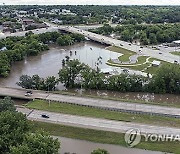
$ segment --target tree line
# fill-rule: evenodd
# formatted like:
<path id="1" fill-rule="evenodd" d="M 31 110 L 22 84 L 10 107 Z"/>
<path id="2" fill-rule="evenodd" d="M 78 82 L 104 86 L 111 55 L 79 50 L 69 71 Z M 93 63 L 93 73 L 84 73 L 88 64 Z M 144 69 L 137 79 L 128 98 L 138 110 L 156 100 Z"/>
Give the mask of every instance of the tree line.
<path id="1" fill-rule="evenodd" d="M 134 75 L 124 74 L 108 76 L 107 76 L 99 71 L 101 70 L 95 70 L 86 65 L 81 63 L 77 60 L 73 60 L 73 61 L 66 62 L 66 63 L 65 67 L 60 70 L 59 73 L 59 79 L 62 84 L 63 82 L 65 86 L 70 88 L 79 87 L 81 86 L 86 89 L 108 90 L 118 91 L 123 92 L 143 92 L 164 93 L 174 93 L 179 94 L 180 92 L 180 65 L 176 64 L 170 64 L 161 66 L 154 76 L 151 78 L 144 77 L 139 75 Z"/>
<path id="2" fill-rule="evenodd" d="M 37 76 L 30 77 L 25 75 L 21 76 L 18 85 L 24 88 L 31 89 L 43 90 L 47 90 L 47 85 L 51 85 L 49 90 L 55 90 L 56 85 L 60 82 L 63 83 L 66 88 L 78 88 L 82 87 L 85 89 L 109 90 L 113 91 L 126 92 L 144 92 L 159 93 L 163 93 L 180 94 L 180 66 L 177 64 L 170 64 L 161 66 L 154 76 L 150 78 L 138 75 L 130 75 L 126 73 L 115 75 L 108 76 L 104 74 L 98 70 L 93 69 L 83 63 L 81 63 L 77 60 L 67 60 L 69 61 L 64 61 L 65 63 L 63 67 L 59 72 L 59 78 L 57 79 L 54 77 L 48 77 L 45 81 L 45 79 L 42 80 L 47 82 L 39 82 L 40 80 L 36 81 Z"/>
<path id="3" fill-rule="evenodd" d="M 0 6 L 0 12 L 4 10 L 9 10 L 9 12 L 12 10 L 23 10 L 29 12 L 27 13 L 37 12 L 39 17 L 40 18 L 45 17 L 49 19 L 56 18 L 58 18 L 63 21 L 63 24 L 79 24 L 86 23 L 87 20 L 92 20 L 99 23 L 105 21 L 109 21 L 111 18 L 113 23 L 130 24 L 140 24 L 145 23 L 149 24 L 164 23 L 176 23 L 180 22 L 180 10 L 179 6 L 129 6 L 117 5 L 113 6 L 111 5 L 107 6 L 91 5 L 75 5 L 77 6 L 68 5 L 40 6 L 36 5 L 32 6 L 25 6 L 21 5 L 23 6 Z M 61 11 L 63 9 L 71 10 L 70 11 L 77 14 L 77 16 L 59 16 L 59 12 L 56 12 L 52 13 L 53 11 L 51 10 L 56 10 L 58 9 Z M 43 11 L 44 13 L 41 12 Z"/>
<path id="4" fill-rule="evenodd" d="M 92 32 L 99 33 L 97 34 L 109 35 L 113 33 L 114 33 L 119 37 L 117 38 L 124 41 L 128 41 L 130 42 L 138 40 L 142 45 L 154 44 L 163 43 L 171 43 L 172 41 L 179 40 L 180 38 L 180 33 L 179 28 L 180 30 L 180 24 L 168 24 L 162 25 L 164 24 L 156 25 L 134 25 L 130 24 L 126 25 L 119 25 L 114 28 L 107 24 L 103 25 L 105 26 L 99 28 L 90 30 Z"/>
<path id="5" fill-rule="evenodd" d="M 0 49 L 4 47 L 6 47 L 7 50 L 3 51 L 0 51 L 0 76 L 3 77 L 7 77 L 11 69 L 11 66 L 14 62 L 23 60 L 24 59 L 29 56 L 35 56 L 42 52 L 46 50 L 49 50 L 48 44 L 53 43 L 57 44 L 61 46 L 67 45 L 71 45 L 77 42 L 83 41 L 85 39 L 84 36 L 83 36 L 79 34 L 63 34 L 56 32 L 49 32 L 41 34 L 36 35 L 31 32 L 27 32 L 25 37 L 9 37 L 1 40 L 0 43 Z"/>

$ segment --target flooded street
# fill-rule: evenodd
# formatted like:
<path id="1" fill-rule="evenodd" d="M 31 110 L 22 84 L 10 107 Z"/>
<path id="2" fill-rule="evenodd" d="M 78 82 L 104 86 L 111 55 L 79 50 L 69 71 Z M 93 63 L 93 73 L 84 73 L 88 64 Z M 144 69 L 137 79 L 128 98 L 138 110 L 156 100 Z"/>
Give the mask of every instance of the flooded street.
<path id="1" fill-rule="evenodd" d="M 138 149 L 134 149 L 120 146 L 119 145 L 103 144 L 97 143 L 86 141 L 74 139 L 67 138 L 61 137 L 57 138 L 59 139 L 61 143 L 61 147 L 62 147 L 60 151 L 61 154 L 67 153 L 68 154 L 89 154 L 94 150 L 99 148 L 104 149 L 106 149 L 111 154 L 163 154 L 162 152 L 158 152 Z"/>

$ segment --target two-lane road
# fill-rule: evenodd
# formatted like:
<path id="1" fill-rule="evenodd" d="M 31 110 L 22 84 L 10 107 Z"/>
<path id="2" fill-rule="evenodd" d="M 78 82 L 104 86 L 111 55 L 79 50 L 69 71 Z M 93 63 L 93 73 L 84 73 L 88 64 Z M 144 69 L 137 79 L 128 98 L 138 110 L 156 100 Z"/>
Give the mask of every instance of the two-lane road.
<path id="1" fill-rule="evenodd" d="M 84 97 L 65 95 L 59 94 L 47 93 L 43 91 L 33 91 L 33 95 L 28 97 L 26 95 L 25 97 L 26 90 L 22 89 L 10 88 L 4 88 L 0 87 L 0 95 L 3 96 L 7 96 L 20 98 L 37 99 L 41 99 L 49 101 L 63 102 L 66 103 L 81 105 L 89 107 L 101 108 L 109 110 L 124 111 L 141 112 L 145 114 L 156 114 L 174 116 L 179 116 L 180 118 L 180 108 L 168 107 L 164 106 L 152 105 L 143 104 L 135 103 L 131 103 L 118 101 L 102 99 L 92 98 L 88 97 Z"/>

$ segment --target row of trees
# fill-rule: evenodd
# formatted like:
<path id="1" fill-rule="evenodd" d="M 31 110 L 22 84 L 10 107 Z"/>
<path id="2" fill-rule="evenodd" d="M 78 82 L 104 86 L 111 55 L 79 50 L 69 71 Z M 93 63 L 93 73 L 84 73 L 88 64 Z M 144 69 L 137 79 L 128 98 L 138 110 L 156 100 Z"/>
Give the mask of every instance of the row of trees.
<path id="1" fill-rule="evenodd" d="M 114 32 L 115 34 L 119 36 L 119 39 L 126 41 L 132 42 L 134 40 L 138 40 L 144 45 L 152 44 L 163 43 L 168 42 L 169 43 L 175 40 L 179 40 L 180 38 L 180 33 L 179 28 L 180 30 L 180 24 L 176 24 L 154 25 L 133 25 L 131 24 L 122 26 L 118 26 L 114 28 L 107 24 L 102 27 L 92 30 L 90 31 L 100 34 L 108 35 Z"/>
<path id="2" fill-rule="evenodd" d="M 0 134 L 1 132 L 0 139 L 0 153 L 7 154 L 5 153 L 17 154 L 21 154 L 19 153 L 26 154 L 24 153 L 39 154 L 58 154 L 58 151 L 60 147 L 60 144 L 56 138 L 55 140 L 51 137 L 45 132 L 44 131 L 36 132 L 32 131 L 33 125 L 27 120 L 26 116 L 21 113 L 18 113 L 15 108 L 14 103 L 9 97 L 5 97 L 7 98 L 0 100 Z"/>
<path id="3" fill-rule="evenodd" d="M 180 67 L 178 64 L 166 65 L 162 66 L 153 77 L 152 79 L 146 78 L 142 76 L 137 75 L 119 74 L 121 75 L 106 76 L 102 73 L 93 69 L 86 65 L 81 63 L 77 60 L 71 60 L 73 61 L 66 62 L 65 67 L 60 70 L 59 73 L 59 81 L 65 85 L 66 87 L 70 87 L 71 88 L 83 86 L 83 88 L 88 89 L 109 90 L 111 90 L 123 92 L 144 92 L 165 93 L 175 93 L 179 94 L 180 92 Z"/>
<path id="4" fill-rule="evenodd" d="M 28 32 L 25 37 L 9 37 L 0 41 L 0 49 L 4 47 L 8 48 L 7 49 L 6 51 L 1 51 L 0 54 L 0 76 L 6 77 L 9 73 L 11 68 L 11 66 L 14 62 L 23 60 L 25 57 L 29 56 L 33 56 L 37 55 L 42 52 L 49 49 L 48 45 L 46 44 L 51 43 L 57 43 L 57 44 L 62 46 L 66 45 L 70 45 L 76 42 L 80 42 L 86 39 L 83 36 L 79 34 L 65 34 L 63 35 L 57 32 L 49 32 L 37 35 L 36 35 L 31 32 Z"/>
<path id="5" fill-rule="evenodd" d="M 82 87 L 86 89 L 108 90 L 124 92 L 144 92 L 161 93 L 165 93 L 180 94 L 180 66 L 177 64 L 162 65 L 159 69 L 153 77 L 154 78 L 149 78 L 138 75 L 121 74 L 119 75 L 107 76 L 102 73 L 98 70 L 95 70 L 84 64 L 79 62 L 78 60 L 72 60 L 70 61 L 65 61 L 64 66 L 59 72 L 59 78 L 57 79 L 53 76 L 45 79 L 41 78 L 37 75 L 34 75 L 31 77 L 27 75 L 22 75 L 19 82 L 17 84 L 23 88 L 29 89 L 42 90 L 50 91 L 55 90 L 59 82 L 63 83 L 65 87 L 70 88 L 75 88 Z"/>
<path id="6" fill-rule="evenodd" d="M 51 91 L 55 90 L 57 83 L 58 85 L 58 79 L 57 81 L 56 77 L 52 76 L 45 78 L 45 79 L 40 77 L 37 75 L 33 75 L 32 77 L 27 75 L 23 75 L 20 77 L 20 81 L 16 83 L 18 84 L 16 85 L 23 87 L 21 88 L 29 89 L 40 90 Z"/>

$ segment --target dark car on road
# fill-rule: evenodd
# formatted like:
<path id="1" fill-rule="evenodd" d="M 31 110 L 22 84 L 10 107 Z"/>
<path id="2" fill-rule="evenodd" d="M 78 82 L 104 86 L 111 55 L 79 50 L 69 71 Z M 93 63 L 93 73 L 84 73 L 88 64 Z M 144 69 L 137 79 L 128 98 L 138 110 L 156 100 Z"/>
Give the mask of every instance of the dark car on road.
<path id="1" fill-rule="evenodd" d="M 41 117 L 45 118 L 49 118 L 49 116 L 45 114 L 42 114 Z"/>

